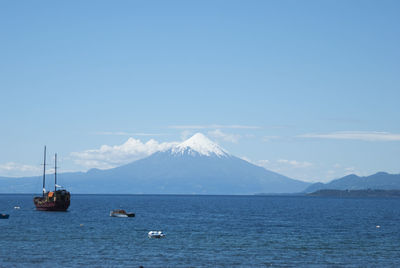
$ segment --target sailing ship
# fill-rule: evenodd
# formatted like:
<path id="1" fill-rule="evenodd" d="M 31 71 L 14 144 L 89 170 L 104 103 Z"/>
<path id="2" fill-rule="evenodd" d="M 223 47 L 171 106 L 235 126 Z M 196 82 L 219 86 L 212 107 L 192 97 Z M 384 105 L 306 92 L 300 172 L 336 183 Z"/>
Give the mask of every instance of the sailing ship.
<path id="1" fill-rule="evenodd" d="M 66 211 L 70 204 L 70 194 L 67 190 L 63 189 L 56 189 L 62 186 L 57 185 L 57 154 L 55 154 L 55 171 L 54 175 L 55 181 L 54 191 L 46 191 L 45 187 L 46 165 L 46 145 L 44 151 L 43 186 L 43 192 L 42 196 L 36 197 L 35 196 L 33 200 L 37 210 L 46 211 Z"/>

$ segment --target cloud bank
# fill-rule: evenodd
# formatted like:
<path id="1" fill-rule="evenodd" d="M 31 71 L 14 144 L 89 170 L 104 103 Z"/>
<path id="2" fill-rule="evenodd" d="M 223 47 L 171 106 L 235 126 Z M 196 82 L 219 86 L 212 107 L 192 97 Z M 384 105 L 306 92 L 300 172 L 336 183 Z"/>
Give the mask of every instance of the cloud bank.
<path id="1" fill-rule="evenodd" d="M 151 139 L 145 143 L 138 139 L 130 137 L 126 142 L 121 145 L 110 146 L 108 145 L 103 145 L 97 149 L 91 149 L 78 152 L 74 152 L 70 153 L 70 156 L 77 165 L 82 166 L 88 169 L 92 168 L 105 169 L 109 169 L 135 161 L 148 156 L 159 151 L 165 151 L 179 144 L 181 142 L 166 142 L 160 143 L 153 139 Z M 217 130 L 209 131 L 208 135 L 216 139 L 234 143 L 237 143 L 241 136 L 236 134 L 231 134 L 223 132 L 218 129 Z M 182 134 L 182 139 L 186 139 L 194 133 L 186 129 Z"/>
<path id="2" fill-rule="evenodd" d="M 148 156 L 158 151 L 164 151 L 169 149 L 178 144 L 177 142 L 169 142 L 160 143 L 153 139 L 152 139 L 145 143 L 141 142 L 139 139 L 129 138 L 126 142 L 121 145 L 111 146 L 107 145 L 103 145 L 98 149 L 87 150 L 80 152 L 72 152 L 71 156 L 74 160 L 76 164 L 90 168 L 108 169 L 134 161 Z"/>
<path id="3" fill-rule="evenodd" d="M 323 134 L 304 134 L 297 137 L 306 138 L 329 139 L 351 140 L 372 141 L 400 141 L 400 134 L 391 133 L 385 132 L 374 132 L 354 131 L 344 131 L 340 132 L 335 132 Z"/>
<path id="4" fill-rule="evenodd" d="M 99 135 L 116 136 L 162 136 L 167 134 L 161 133 L 135 133 L 120 131 L 113 132 L 111 131 L 101 131 L 99 132 L 95 132 L 92 134 Z"/>
<path id="5" fill-rule="evenodd" d="M 217 129 L 213 131 L 209 131 L 208 134 L 210 136 L 217 139 L 221 139 L 224 141 L 235 143 L 237 143 L 241 137 L 240 135 L 236 134 L 225 133 L 220 130 L 221 129 Z"/>
<path id="6" fill-rule="evenodd" d="M 226 125 L 213 124 L 209 125 L 173 125 L 169 126 L 169 128 L 176 129 L 258 129 L 262 128 L 258 126 L 242 125 Z"/>
<path id="7" fill-rule="evenodd" d="M 0 173 L 4 176 L 11 177 L 30 176 L 33 174 L 37 174 L 38 176 L 42 170 L 43 169 L 39 166 L 35 166 L 24 164 L 17 163 L 13 162 L 8 162 L 4 164 L 0 164 Z"/>
<path id="8" fill-rule="evenodd" d="M 355 174 L 360 176 L 364 175 L 355 167 L 350 167 L 341 165 L 336 163 L 330 166 L 325 165 L 320 163 L 313 163 L 308 161 L 292 160 L 285 159 L 271 160 L 260 160 L 252 162 L 245 158 L 245 160 L 265 168 L 272 171 L 282 174 L 295 179 L 299 179 L 308 182 L 328 182 L 334 179 L 340 178 L 347 175 L 351 174 Z"/>

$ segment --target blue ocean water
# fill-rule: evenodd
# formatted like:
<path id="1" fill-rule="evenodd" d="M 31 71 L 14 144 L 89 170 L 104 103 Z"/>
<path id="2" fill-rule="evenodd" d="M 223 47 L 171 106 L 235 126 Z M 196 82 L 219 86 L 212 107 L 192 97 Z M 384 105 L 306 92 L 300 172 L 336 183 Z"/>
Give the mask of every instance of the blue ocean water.
<path id="1" fill-rule="evenodd" d="M 0 267 L 202 267 L 396 267 L 400 267 L 400 199 L 334 198 L 291 196 L 195 196 L 153 195 L 72 195 L 71 205 L 68 212 L 36 212 L 32 201 L 33 195 L 0 195 L 0 212 L 10 214 L 9 220 L 0 220 Z M 117 207 L 137 213 L 135 218 L 109 218 L 109 212 Z M 162 230 L 167 236 L 163 239 L 149 239 L 146 234 L 152 230 Z M 14 210 L 14 206 L 20 206 L 21 210 Z"/>

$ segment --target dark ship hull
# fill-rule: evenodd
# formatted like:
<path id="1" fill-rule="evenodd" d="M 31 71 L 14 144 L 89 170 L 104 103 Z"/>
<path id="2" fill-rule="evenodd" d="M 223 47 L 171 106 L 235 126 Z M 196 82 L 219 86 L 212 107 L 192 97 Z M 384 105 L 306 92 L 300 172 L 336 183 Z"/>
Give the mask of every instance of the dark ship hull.
<path id="1" fill-rule="evenodd" d="M 35 197 L 34 199 L 34 203 L 36 207 L 37 210 L 44 211 L 67 211 L 68 208 L 70 204 L 70 193 L 65 190 L 57 190 L 59 191 L 46 193 L 44 197 Z"/>

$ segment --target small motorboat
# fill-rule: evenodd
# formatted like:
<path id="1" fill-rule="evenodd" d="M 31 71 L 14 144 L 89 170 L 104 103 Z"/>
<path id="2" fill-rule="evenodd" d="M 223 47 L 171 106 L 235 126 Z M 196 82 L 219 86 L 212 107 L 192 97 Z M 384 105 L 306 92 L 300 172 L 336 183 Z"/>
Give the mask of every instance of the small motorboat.
<path id="1" fill-rule="evenodd" d="M 151 238 L 161 238 L 165 237 L 165 234 L 161 231 L 151 231 L 148 233 L 148 237 Z"/>
<path id="2" fill-rule="evenodd" d="M 131 213 L 127 213 L 125 210 L 121 209 L 116 209 L 118 210 L 114 210 L 110 212 L 110 216 L 113 217 L 120 217 L 124 218 L 129 217 L 135 217 L 135 214 L 130 212 Z"/>
<path id="3" fill-rule="evenodd" d="M 20 210 L 20 206 L 15 206 L 14 209 L 18 210 L 19 208 Z"/>
<path id="4" fill-rule="evenodd" d="M 0 214 L 0 219 L 8 219 L 9 218 L 9 214 Z"/>

